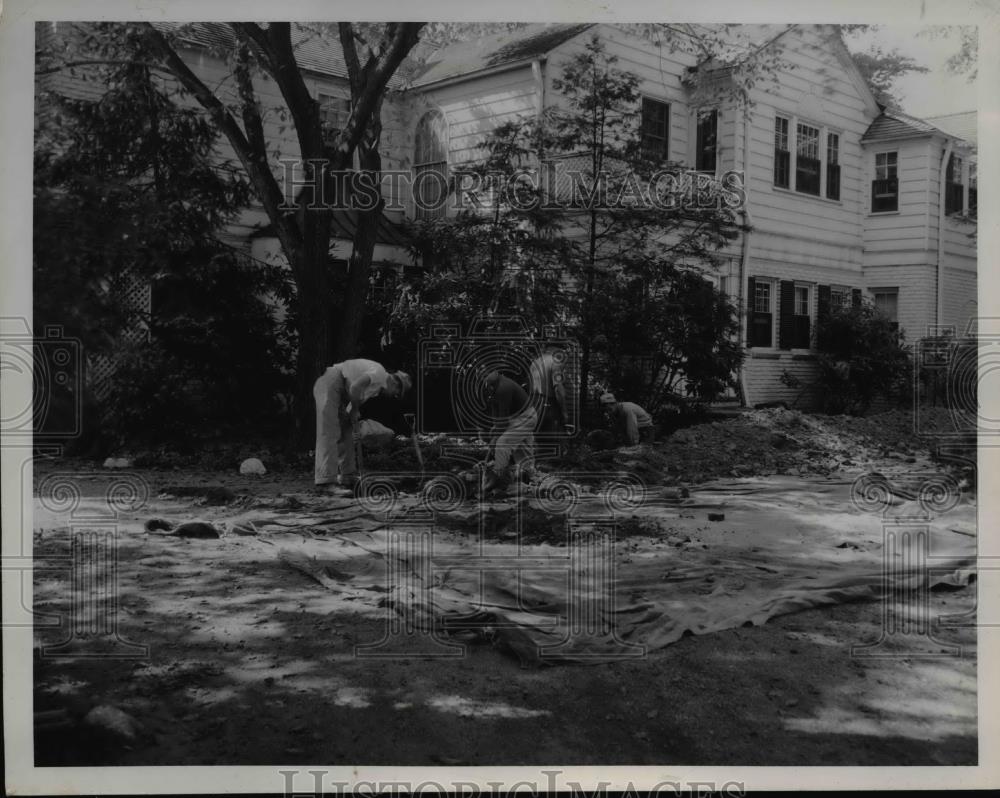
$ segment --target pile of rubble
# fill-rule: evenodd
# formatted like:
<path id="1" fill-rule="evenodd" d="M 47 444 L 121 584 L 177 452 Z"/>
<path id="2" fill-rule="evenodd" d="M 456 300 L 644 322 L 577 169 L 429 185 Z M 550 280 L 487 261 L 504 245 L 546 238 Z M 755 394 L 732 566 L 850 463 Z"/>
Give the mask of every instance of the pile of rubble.
<path id="1" fill-rule="evenodd" d="M 806 414 L 795 410 L 773 408 L 750 411 L 732 419 L 701 424 L 679 430 L 653 447 L 631 447 L 605 451 L 592 451 L 582 446 L 568 453 L 564 465 L 571 470 L 595 472 L 610 469 L 629 471 L 650 483 L 669 484 L 679 481 L 691 484 L 722 477 L 766 476 L 776 474 L 828 474 L 844 469 L 864 469 L 888 459 L 911 462 L 932 447 L 935 432 L 954 429 L 952 417 L 947 409 L 931 408 L 915 419 L 911 413 L 893 411 L 863 418 Z"/>

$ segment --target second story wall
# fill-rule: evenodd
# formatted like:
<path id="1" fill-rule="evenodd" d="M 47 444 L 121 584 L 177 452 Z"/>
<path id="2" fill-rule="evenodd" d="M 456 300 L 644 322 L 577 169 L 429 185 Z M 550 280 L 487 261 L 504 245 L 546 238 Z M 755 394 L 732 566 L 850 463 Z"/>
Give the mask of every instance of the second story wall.
<path id="1" fill-rule="evenodd" d="M 825 26 L 798 26 L 783 37 L 783 59 L 788 63 L 772 80 L 764 78 L 752 92 L 750 160 L 748 174 L 753 219 L 756 231 L 782 237 L 789 252 L 797 252 L 802 242 L 808 242 L 813 252 L 822 247 L 827 257 L 840 261 L 847 268 L 861 268 L 861 215 L 866 187 L 860 139 L 877 113 L 868 96 L 857 83 L 831 37 L 836 35 Z M 839 183 L 839 193 L 833 189 L 834 182 Z M 803 156 L 816 158 L 812 163 Z"/>

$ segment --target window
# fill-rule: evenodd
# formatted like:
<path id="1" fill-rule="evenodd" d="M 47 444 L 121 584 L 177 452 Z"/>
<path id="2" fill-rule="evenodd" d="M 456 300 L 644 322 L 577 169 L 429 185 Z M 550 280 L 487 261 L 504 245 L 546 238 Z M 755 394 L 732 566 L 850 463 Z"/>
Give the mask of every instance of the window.
<path id="1" fill-rule="evenodd" d="M 752 303 L 752 309 L 748 318 L 748 345 L 752 347 L 772 347 L 773 311 L 773 284 L 769 281 L 751 278 L 750 283 Z"/>
<path id="2" fill-rule="evenodd" d="M 962 158 L 952 154 L 946 167 L 945 190 L 945 214 L 961 213 L 963 209 L 963 196 L 964 188 L 962 176 L 963 163 Z"/>
<path id="3" fill-rule="evenodd" d="M 345 128 L 351 112 L 350 99 L 321 93 L 317 93 L 320 120 L 324 143 L 330 146 L 334 144 L 339 133 Z"/>
<path id="4" fill-rule="evenodd" d="M 795 187 L 798 192 L 820 195 L 821 169 L 821 163 L 819 157 L 819 129 L 799 122 L 796 128 L 797 133 L 796 160 L 796 183 Z"/>
<path id="5" fill-rule="evenodd" d="M 877 288 L 873 290 L 875 307 L 887 318 L 892 322 L 894 329 L 898 329 L 898 288 Z"/>
<path id="6" fill-rule="evenodd" d="M 826 195 L 827 199 L 840 200 L 840 174 L 839 151 L 839 135 L 835 133 L 827 133 L 827 149 L 826 154 L 827 172 Z"/>
<path id="7" fill-rule="evenodd" d="M 810 345 L 810 290 L 808 286 L 795 285 L 794 290 L 794 324 L 791 344 L 792 348 L 808 349 Z"/>
<path id="8" fill-rule="evenodd" d="M 851 306 L 851 296 L 849 288 L 840 286 L 831 286 L 831 298 L 830 305 L 832 310 L 845 309 Z"/>
<path id="9" fill-rule="evenodd" d="M 977 211 L 977 162 L 971 161 L 969 165 L 969 178 L 968 201 L 968 213 L 971 215 L 976 215 Z"/>
<path id="10" fill-rule="evenodd" d="M 871 209 L 872 213 L 898 211 L 898 179 L 897 175 L 898 153 L 893 151 L 889 152 L 875 153 L 875 178 L 872 184 L 872 198 Z"/>
<path id="11" fill-rule="evenodd" d="M 416 219 L 421 220 L 440 218 L 445 217 L 448 188 L 447 143 L 447 126 L 443 114 L 435 110 L 426 113 L 418 123 L 415 136 L 413 191 Z"/>
<path id="12" fill-rule="evenodd" d="M 642 152 L 645 157 L 655 161 L 665 160 L 669 158 L 669 104 L 643 97 L 642 101 L 641 116 L 641 146 Z"/>
<path id="13" fill-rule="evenodd" d="M 788 138 L 789 128 L 789 119 L 781 117 L 775 117 L 775 128 L 774 147 L 775 151 L 774 162 L 774 186 L 784 188 L 789 188 L 790 161 L 790 154 Z"/>
<path id="14" fill-rule="evenodd" d="M 698 112 L 697 122 L 696 153 L 696 171 L 715 174 L 717 162 L 717 145 L 718 113 L 715 109 Z"/>

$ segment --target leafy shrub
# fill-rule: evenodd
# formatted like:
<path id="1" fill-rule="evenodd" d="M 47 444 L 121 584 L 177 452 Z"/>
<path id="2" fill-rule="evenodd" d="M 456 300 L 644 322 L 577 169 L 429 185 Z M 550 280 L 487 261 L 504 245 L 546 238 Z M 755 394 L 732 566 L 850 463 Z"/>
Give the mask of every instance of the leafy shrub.
<path id="1" fill-rule="evenodd" d="M 903 337 L 890 320 L 868 302 L 857 306 L 836 309 L 821 317 L 817 326 L 818 395 L 824 411 L 835 414 L 864 415 L 878 396 L 897 400 L 905 395 L 912 384 L 912 358 L 904 346 Z"/>

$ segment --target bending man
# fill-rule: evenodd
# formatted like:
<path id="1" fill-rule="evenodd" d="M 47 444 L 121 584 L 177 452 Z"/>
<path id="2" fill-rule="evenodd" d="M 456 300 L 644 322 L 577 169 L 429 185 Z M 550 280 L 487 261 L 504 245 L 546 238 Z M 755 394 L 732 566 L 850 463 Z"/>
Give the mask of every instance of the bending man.
<path id="1" fill-rule="evenodd" d="M 529 387 L 532 404 L 540 418 L 539 432 L 547 433 L 572 433 L 573 426 L 568 399 L 568 376 L 563 362 L 566 358 L 566 351 L 553 347 L 548 347 L 529 366 Z"/>
<path id="2" fill-rule="evenodd" d="M 379 395 L 399 399 L 410 389 L 412 382 L 408 375 L 401 371 L 390 373 L 379 363 L 365 359 L 351 359 L 330 367 L 317 380 L 313 389 L 316 408 L 315 485 L 322 486 L 338 483 L 344 487 L 353 487 L 357 479 L 354 438 L 360 415 L 360 405 Z"/>
<path id="3" fill-rule="evenodd" d="M 494 370 L 488 373 L 485 378 L 486 391 L 494 421 L 490 435 L 495 436 L 493 466 L 487 473 L 484 492 L 505 484 L 509 479 L 511 466 L 530 463 L 533 452 L 533 433 L 537 424 L 537 415 L 524 389 L 511 379 Z"/>
<path id="4" fill-rule="evenodd" d="M 655 435 L 655 430 L 652 418 L 649 413 L 640 406 L 632 402 L 619 402 L 612 393 L 605 393 L 600 398 L 600 402 L 608 418 L 615 433 L 626 440 L 629 445 L 637 445 L 641 443 L 653 443 Z"/>

